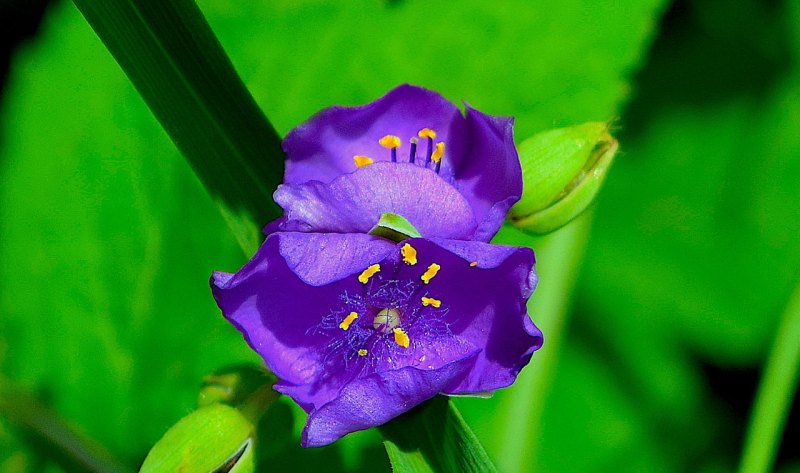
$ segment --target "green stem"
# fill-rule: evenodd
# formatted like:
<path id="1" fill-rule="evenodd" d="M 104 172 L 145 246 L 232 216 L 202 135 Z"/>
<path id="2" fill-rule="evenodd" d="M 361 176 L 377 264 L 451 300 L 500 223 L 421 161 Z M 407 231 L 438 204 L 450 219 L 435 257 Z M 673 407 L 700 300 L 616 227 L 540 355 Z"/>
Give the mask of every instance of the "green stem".
<path id="1" fill-rule="evenodd" d="M 98 443 L 75 431 L 56 413 L 45 406 L 33 395 L 15 389 L 9 386 L 5 380 L 0 379 L 0 412 L 16 425 L 28 432 L 47 446 L 45 450 L 48 457 L 52 457 L 57 460 L 64 460 L 71 466 L 79 466 L 88 471 L 100 473 L 109 472 L 118 472 L 123 473 L 132 471 L 113 457 L 111 453 Z"/>
<path id="2" fill-rule="evenodd" d="M 584 255 L 592 216 L 586 214 L 562 229 L 539 240 L 533 244 L 537 253 L 537 268 L 541 282 L 528 306 L 529 312 L 545 335 L 545 345 L 535 356 L 531 366 L 521 372 L 513 387 L 500 395 L 505 396 L 497 421 L 499 425 L 507 426 L 496 459 L 499 471 L 528 471 L 536 460 L 541 415 L 555 375 L 560 349 L 568 319 L 571 297 Z M 530 237 L 526 237 L 526 244 L 530 244 Z"/>
<path id="3" fill-rule="evenodd" d="M 758 391 L 752 412 L 739 473 L 764 473 L 771 470 L 782 436 L 783 429 L 789 412 L 797 385 L 800 372 L 800 283 L 795 289 L 784 313 L 774 341 Z"/>

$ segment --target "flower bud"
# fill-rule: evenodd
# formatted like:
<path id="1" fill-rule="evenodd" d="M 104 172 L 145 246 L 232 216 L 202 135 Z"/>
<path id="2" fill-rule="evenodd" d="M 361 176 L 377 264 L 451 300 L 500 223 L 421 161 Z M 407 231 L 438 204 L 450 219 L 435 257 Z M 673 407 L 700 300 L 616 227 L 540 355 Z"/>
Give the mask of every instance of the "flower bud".
<path id="1" fill-rule="evenodd" d="M 419 231 L 404 217 L 400 215 L 392 213 L 383 213 L 377 223 L 369 232 L 369 234 L 385 238 L 392 241 L 399 242 L 409 238 L 421 237 Z"/>
<path id="2" fill-rule="evenodd" d="M 201 408 L 184 417 L 168 430 L 149 452 L 139 472 L 146 473 L 184 471 L 199 472 L 204 471 L 246 473 L 254 471 L 253 438 L 254 426 L 237 409 L 223 404 L 213 404 Z"/>
<path id="3" fill-rule="evenodd" d="M 572 127 L 553 129 L 538 133 L 521 143 L 518 148 L 523 173 L 523 194 L 519 202 L 512 207 L 509 216 L 514 225 L 528 232 L 539 234 L 549 233 L 565 225 L 582 213 L 592 201 L 600 188 L 618 147 L 618 142 L 609 134 L 607 122 L 590 122 Z"/>
<path id="4" fill-rule="evenodd" d="M 266 385 L 271 386 L 275 381 L 275 376 L 256 366 L 248 364 L 240 364 L 219 369 L 204 377 L 198 397 L 197 406 L 201 407 L 219 402 L 236 407 L 240 407 L 250 400 L 256 392 Z"/>

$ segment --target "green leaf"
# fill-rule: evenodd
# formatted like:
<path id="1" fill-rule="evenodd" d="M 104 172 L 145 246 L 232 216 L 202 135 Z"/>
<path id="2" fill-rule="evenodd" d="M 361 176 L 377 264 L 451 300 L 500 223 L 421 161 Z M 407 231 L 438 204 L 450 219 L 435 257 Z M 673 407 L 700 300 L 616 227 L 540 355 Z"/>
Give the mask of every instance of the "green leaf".
<path id="1" fill-rule="evenodd" d="M 446 397 L 438 396 L 424 403 L 381 427 L 385 439 L 384 444 L 395 473 L 457 472 L 476 473 L 497 471 L 480 443 L 455 407 Z"/>
<path id="2" fill-rule="evenodd" d="M 195 404 L 201 378 L 223 365 L 259 360 L 215 306 L 207 281 L 214 269 L 236 270 L 245 260 L 209 195 L 75 7 L 65 2 L 51 11 L 37 45 L 17 57 L 3 110 L 2 184 L 0 188 L 0 257 L 5 262 L 0 275 L 0 364 L 4 373 L 22 385 L 47 393 L 48 404 L 69 422 L 96 439 L 131 467 L 138 466 L 153 443 Z"/>
<path id="3" fill-rule="evenodd" d="M 88 438 L 49 409 L 34 395 L 19 388 L 0 375 L 0 414 L 7 419 L 23 432 L 28 439 L 35 439 L 36 443 L 44 452 L 48 460 L 56 462 L 61 466 L 69 470 L 85 470 L 100 473 L 124 473 L 132 470 L 119 462 L 101 445 L 93 439 Z M 25 471 L 25 456 L 15 455 L 6 462 L 0 461 L 0 471 Z M 2 442 L 3 432 L 0 423 L 0 447 L 5 447 Z"/>
<path id="4" fill-rule="evenodd" d="M 739 470 L 740 473 L 765 473 L 772 470 L 783 436 L 783 430 L 792 409 L 792 404 L 800 376 L 800 283 L 793 292 L 782 317 L 765 366 L 762 380 L 757 393 L 744 446 L 744 451 Z"/>
<path id="5" fill-rule="evenodd" d="M 368 2 L 356 4 L 320 0 L 229 3 L 210 0 L 200 0 L 200 4 L 254 95 L 281 134 L 324 107 L 334 104 L 360 104 L 373 100 L 400 83 L 408 82 L 437 90 L 458 104 L 462 100 L 487 113 L 515 116 L 515 134 L 523 138 L 543 129 L 595 120 L 607 120 L 619 114 L 618 107 L 630 93 L 628 79 L 635 70 L 650 40 L 665 0 L 626 0 L 618 2 L 595 2 L 589 8 L 582 0 L 568 0 L 555 2 L 511 0 L 502 7 L 479 0 L 456 2 Z"/>
<path id="6" fill-rule="evenodd" d="M 271 197 L 273 190 L 282 179 L 283 157 L 278 136 L 249 93 L 193 0 L 74 0 L 76 4 L 123 69 L 174 142 L 193 167 L 220 207 L 240 244 L 247 254 L 254 252 L 260 241 L 260 227 L 280 214 Z"/>

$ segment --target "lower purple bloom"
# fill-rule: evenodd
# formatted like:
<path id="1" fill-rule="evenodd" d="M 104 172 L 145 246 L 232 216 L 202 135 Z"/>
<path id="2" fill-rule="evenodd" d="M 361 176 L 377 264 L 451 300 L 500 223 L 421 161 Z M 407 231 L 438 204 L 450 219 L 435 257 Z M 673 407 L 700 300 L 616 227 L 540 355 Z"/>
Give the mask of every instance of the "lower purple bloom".
<path id="1" fill-rule="evenodd" d="M 279 378 L 275 388 L 291 397 L 309 413 L 302 440 L 304 446 L 324 446 L 348 433 L 380 425 L 438 394 L 475 394 L 509 386 L 542 343 L 542 335 L 527 315 L 526 302 L 535 288 L 534 254 L 530 249 L 442 239 L 410 239 L 397 243 L 365 234 L 333 234 L 278 232 L 270 235 L 255 256 L 237 274 L 214 273 L 211 286 L 220 308 Z"/>

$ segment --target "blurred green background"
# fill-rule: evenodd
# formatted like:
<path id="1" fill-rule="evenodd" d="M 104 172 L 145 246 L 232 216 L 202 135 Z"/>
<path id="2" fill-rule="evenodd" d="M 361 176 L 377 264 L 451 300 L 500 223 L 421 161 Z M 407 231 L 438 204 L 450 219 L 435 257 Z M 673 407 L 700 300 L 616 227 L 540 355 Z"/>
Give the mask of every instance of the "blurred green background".
<path id="1" fill-rule="evenodd" d="M 462 99 L 485 112 L 516 116 L 516 141 L 549 127 L 612 119 L 622 149 L 592 212 L 588 243 L 576 284 L 565 284 L 568 318 L 545 338 L 554 341 L 555 373 L 536 426 L 512 426 L 537 433 L 527 471 L 730 471 L 737 466 L 754 391 L 779 318 L 800 275 L 800 8 L 799 1 L 650 0 L 529 2 L 480 2 L 366 1 L 335 4 L 316 0 L 260 2 L 198 1 L 253 96 L 281 134 L 329 104 L 359 104 L 372 100 L 399 83 L 409 82 L 435 89 L 457 103 Z M 50 2 L 38 32 L 11 56 L 0 105 L 0 391 L 34 393 L 80 433 L 99 442 L 134 469 L 165 430 L 193 408 L 201 378 L 220 366 L 258 359 L 217 311 L 206 282 L 213 269 L 236 270 L 246 259 L 207 194 L 105 48 L 71 2 Z M 389 471 L 379 436 L 373 432 L 357 433 L 330 447 L 302 451 L 297 445 L 302 416 L 284 401 L 261 422 L 261 462 L 276 471 Z M 0 411 L 0 471 L 68 471 L 75 468 L 34 435 Z M 460 406 L 493 457 L 503 452 L 499 440 L 512 427 L 497 420 L 494 400 L 469 400 Z M 29 2 L 1 0 L 0 15 L 7 50 L 38 20 L 40 7 Z M 796 402 L 775 468 L 783 473 L 800 471 Z M 541 289 L 561 271 L 559 254 L 540 254 Z M 527 371 L 536 372 L 538 354 Z"/>

